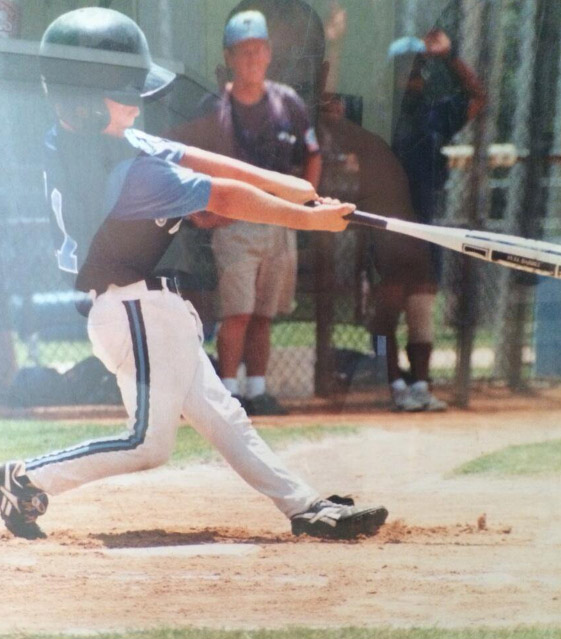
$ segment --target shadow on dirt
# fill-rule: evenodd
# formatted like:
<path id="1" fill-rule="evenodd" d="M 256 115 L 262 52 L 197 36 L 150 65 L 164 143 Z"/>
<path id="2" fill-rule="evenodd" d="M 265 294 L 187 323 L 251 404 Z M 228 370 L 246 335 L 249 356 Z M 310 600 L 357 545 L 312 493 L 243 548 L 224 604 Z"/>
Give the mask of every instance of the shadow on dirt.
<path id="1" fill-rule="evenodd" d="M 248 534 L 248 530 L 242 529 L 214 528 L 206 528 L 206 529 L 189 532 L 171 532 L 160 529 L 129 531 L 118 533 L 107 533 L 93 534 L 89 537 L 98 541 L 108 548 L 147 548 L 161 546 L 172 546 L 219 543 L 256 544 L 266 545 L 298 542 L 301 538 L 293 537 L 290 533 L 276 534 L 265 532 L 254 535 Z"/>

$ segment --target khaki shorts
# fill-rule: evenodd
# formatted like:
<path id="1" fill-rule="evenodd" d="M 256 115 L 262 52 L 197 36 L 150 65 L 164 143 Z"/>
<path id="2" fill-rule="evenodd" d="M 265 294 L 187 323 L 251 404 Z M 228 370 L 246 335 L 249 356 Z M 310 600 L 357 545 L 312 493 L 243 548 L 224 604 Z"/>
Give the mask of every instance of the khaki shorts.
<path id="1" fill-rule="evenodd" d="M 287 314 L 293 311 L 297 265 L 296 233 L 292 230 L 277 226 L 237 222 L 232 225 L 216 229 L 213 233 L 212 246 L 218 273 L 218 287 L 220 302 L 220 314 L 222 318 L 237 315 L 256 315 L 272 318 L 280 313 Z"/>

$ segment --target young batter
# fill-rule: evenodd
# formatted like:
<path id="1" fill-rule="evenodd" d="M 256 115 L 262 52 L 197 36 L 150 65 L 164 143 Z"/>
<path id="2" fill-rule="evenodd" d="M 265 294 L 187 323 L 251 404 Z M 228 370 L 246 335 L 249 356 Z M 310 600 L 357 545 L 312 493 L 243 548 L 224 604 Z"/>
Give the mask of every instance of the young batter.
<path id="1" fill-rule="evenodd" d="M 140 98 L 161 95 L 172 82 L 174 74 L 152 63 L 144 34 L 132 20 L 110 9 L 86 8 L 63 14 L 48 27 L 41 44 L 42 75 L 58 121 L 46 138 L 45 183 L 57 244 L 58 267 L 74 280 L 76 289 L 88 293 L 93 303 L 88 318 L 88 331 L 95 353 L 116 376 L 129 418 L 129 431 L 122 436 L 91 441 L 22 462 L 11 462 L 0 467 L 0 513 L 8 529 L 17 536 L 33 539 L 45 536 L 35 521 L 46 511 L 49 495 L 55 495 L 97 479 L 159 466 L 169 459 L 182 416 L 219 451 L 242 478 L 270 499 L 292 521 L 292 532 L 344 539 L 372 533 L 387 519 L 386 508 L 362 508 L 320 499 L 318 493 L 289 471 L 256 433 L 239 402 L 223 387 L 202 347 L 201 325 L 194 307 L 179 296 L 172 280 L 150 276 L 184 217 L 206 209 L 223 216 L 299 229 L 341 231 L 348 225 L 343 217 L 355 208 L 351 205 L 325 201 L 313 210 L 302 203 L 318 197 L 310 183 L 149 135 L 131 128 L 139 112 Z M 108 52 L 118 61 L 116 51 L 135 55 L 134 66 L 106 65 Z"/>

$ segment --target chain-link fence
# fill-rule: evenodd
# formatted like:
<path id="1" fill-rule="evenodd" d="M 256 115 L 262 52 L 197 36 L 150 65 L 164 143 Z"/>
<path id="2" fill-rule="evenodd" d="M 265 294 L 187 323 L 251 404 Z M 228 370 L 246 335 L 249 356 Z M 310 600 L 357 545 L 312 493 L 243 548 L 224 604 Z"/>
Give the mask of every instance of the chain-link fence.
<path id="1" fill-rule="evenodd" d="M 485 109 L 445 147 L 450 175 L 443 189 L 435 223 L 480 228 L 555 241 L 561 237 L 559 206 L 561 130 L 560 7 L 546 0 L 473 0 L 441 1 L 402 0 L 396 3 L 394 36 L 422 35 L 436 25 L 449 34 L 457 54 L 470 64 L 485 87 L 487 98 Z M 64 373 L 91 354 L 83 317 L 74 311 L 75 295 L 65 286 L 55 267 L 47 211 L 43 202 L 40 141 L 49 119 L 42 102 L 38 83 L 26 82 L 2 56 L 2 76 L 9 79 L 9 89 L 0 96 L 1 134 L 5 156 L 0 198 L 0 233 L 3 309 L 1 330 L 10 336 L 18 368 L 42 366 Z M 519 273 L 445 252 L 441 283 L 435 309 L 436 325 L 432 369 L 433 381 L 454 385 L 458 402 L 467 403 L 472 378 L 500 380 L 519 388 L 528 378 L 561 376 L 561 368 L 555 358 L 558 310 L 561 296 L 556 282 Z M 299 277 L 296 309 L 290 316 L 279 318 L 273 328 L 269 382 L 272 392 L 282 397 L 328 396 L 341 388 L 365 388 L 386 382 L 386 374 L 374 353 L 384 354 L 383 346 L 368 331 L 370 274 L 364 270 L 364 245 L 359 231 L 351 229 L 340 235 L 299 234 Z M 333 194 L 355 202 L 360 178 L 356 153 L 338 147 L 324 136 L 324 157 Z M 205 324 L 208 353 L 215 355 L 216 321 L 208 236 L 198 236 L 196 246 L 203 252 L 191 274 Z M 361 127 L 364 105 L 359 96 L 342 95 L 340 100 L 353 127 Z M 352 24 L 364 2 L 339 2 Z M 400 362 L 406 367 L 404 327 L 398 333 L 402 350 Z"/>

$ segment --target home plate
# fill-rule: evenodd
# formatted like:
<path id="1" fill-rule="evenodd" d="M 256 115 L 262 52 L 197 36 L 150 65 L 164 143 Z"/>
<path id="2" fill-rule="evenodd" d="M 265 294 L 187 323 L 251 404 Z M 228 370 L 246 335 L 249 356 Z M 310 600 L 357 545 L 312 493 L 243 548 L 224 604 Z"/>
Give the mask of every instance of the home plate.
<path id="1" fill-rule="evenodd" d="M 111 549 L 104 551 L 110 555 L 117 555 L 137 557 L 180 557 L 203 556 L 242 556 L 250 554 L 256 551 L 260 547 L 255 544 L 237 544 L 216 543 L 212 544 L 199 544 L 160 546 L 148 547 L 120 548 Z"/>

